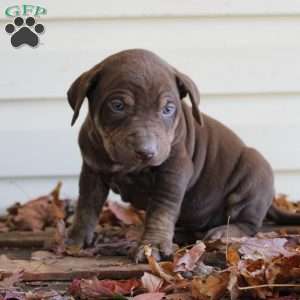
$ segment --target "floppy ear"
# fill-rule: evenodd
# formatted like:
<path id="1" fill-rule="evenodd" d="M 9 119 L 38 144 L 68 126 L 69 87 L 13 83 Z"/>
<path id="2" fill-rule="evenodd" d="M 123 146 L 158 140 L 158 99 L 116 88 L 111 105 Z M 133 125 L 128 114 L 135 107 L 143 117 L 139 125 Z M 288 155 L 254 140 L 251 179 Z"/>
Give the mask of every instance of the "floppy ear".
<path id="1" fill-rule="evenodd" d="M 184 98 L 188 93 L 191 102 L 192 104 L 192 112 L 194 117 L 198 123 L 202 126 L 204 125 L 203 117 L 199 109 L 200 99 L 200 94 L 198 89 L 195 83 L 186 75 L 176 70 L 175 69 L 176 78 L 176 82 L 179 90 L 180 98 Z"/>
<path id="2" fill-rule="evenodd" d="M 80 109 L 85 98 L 95 82 L 101 70 L 100 64 L 96 65 L 96 66 L 80 75 L 72 84 L 67 93 L 67 95 L 68 101 L 74 112 L 71 123 L 71 126 L 73 126 L 78 117 Z"/>

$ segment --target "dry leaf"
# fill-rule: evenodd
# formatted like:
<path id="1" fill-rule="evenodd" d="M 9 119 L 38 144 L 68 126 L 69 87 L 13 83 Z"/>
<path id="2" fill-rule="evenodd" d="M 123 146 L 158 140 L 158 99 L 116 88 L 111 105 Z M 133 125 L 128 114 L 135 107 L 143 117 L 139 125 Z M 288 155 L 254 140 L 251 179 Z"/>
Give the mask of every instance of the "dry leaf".
<path id="1" fill-rule="evenodd" d="M 51 193 L 50 196 L 51 196 L 52 212 L 52 216 L 53 216 L 55 220 L 64 220 L 65 216 L 65 206 L 63 201 L 61 200 L 60 200 L 59 196 L 62 184 L 61 182 L 58 182 L 57 186 L 55 188 Z"/>
<path id="2" fill-rule="evenodd" d="M 227 287 L 228 292 L 229 290 L 230 298 L 231 300 L 235 300 L 239 297 L 241 292 L 240 291 L 238 288 L 238 274 L 236 268 L 231 268 L 230 272 L 229 279 Z"/>
<path id="3" fill-rule="evenodd" d="M 287 257 L 281 257 L 274 259 L 271 263 L 270 262 L 266 268 L 265 272 L 266 282 L 270 284 L 277 283 L 283 283 L 295 281 L 296 279 L 300 278 L 300 254 L 298 254 L 293 256 Z"/>
<path id="4" fill-rule="evenodd" d="M 16 229 L 21 230 L 39 231 L 43 230 L 47 226 L 53 224 L 53 220 L 51 212 L 51 201 L 49 196 L 43 196 L 28 202 L 22 206 L 19 207 L 16 215 L 11 217 L 10 221 Z"/>
<path id="5" fill-rule="evenodd" d="M 56 254 L 60 255 L 66 251 L 65 241 L 67 236 L 67 233 L 65 219 L 65 211 L 64 202 L 59 199 L 59 195 L 61 187 L 61 183 L 59 182 L 56 188 L 52 191 L 51 196 L 51 205 L 52 213 L 54 220 L 55 224 L 54 245 L 54 250 Z"/>
<path id="6" fill-rule="evenodd" d="M 285 238 L 262 239 L 260 238 L 248 238 L 240 245 L 239 251 L 243 256 L 244 259 L 259 260 L 257 259 L 269 260 L 273 258 L 281 255 L 286 256 L 292 256 L 296 253 L 294 251 L 288 250 L 284 247 L 288 240 Z"/>
<path id="7" fill-rule="evenodd" d="M 138 210 L 135 209 L 131 206 L 127 206 L 127 207 L 118 203 L 114 201 L 108 201 L 108 207 L 115 217 L 123 223 L 127 225 L 139 225 L 143 223 L 143 219 L 141 215 Z"/>
<path id="8" fill-rule="evenodd" d="M 229 265 L 233 266 L 237 266 L 237 265 L 240 260 L 240 256 L 237 249 L 231 245 L 231 246 L 228 247 L 227 252 L 227 258 L 226 256 L 227 261 L 229 264 Z"/>
<path id="9" fill-rule="evenodd" d="M 266 283 L 265 274 L 265 261 L 261 259 L 257 260 L 241 260 L 238 264 L 238 270 L 239 272 L 243 277 L 249 286 L 258 286 L 263 285 Z M 268 296 L 272 295 L 269 288 L 267 287 L 259 287 L 252 290 L 251 291 L 252 294 L 256 297 L 261 298 L 259 299 L 264 299 Z"/>
<path id="10" fill-rule="evenodd" d="M 58 197 L 61 186 L 60 182 L 56 187 L 49 195 L 43 196 L 28 202 L 23 205 L 15 205 L 8 210 L 11 215 L 8 217 L 8 221 L 14 229 L 21 230 L 42 231 L 45 227 L 54 225 L 55 219 L 53 213 L 52 200 L 54 197 Z"/>
<path id="11" fill-rule="evenodd" d="M 151 254 L 152 250 L 150 246 L 145 245 L 144 250 L 145 248 L 145 255 L 148 261 L 148 263 L 152 272 L 156 275 L 163 279 L 167 282 L 171 283 L 176 279 L 174 275 L 169 273 L 168 272 L 167 270 L 163 269 L 163 265 L 159 264 L 156 260 Z"/>
<path id="12" fill-rule="evenodd" d="M 300 213 L 300 202 L 290 201 L 289 200 L 288 196 L 284 194 L 280 194 L 273 199 L 273 204 L 278 208 L 288 213 Z"/>
<path id="13" fill-rule="evenodd" d="M 181 250 L 177 251 L 175 256 L 174 259 L 174 271 L 176 272 L 180 272 L 191 271 L 195 268 L 197 263 L 205 251 L 206 245 L 202 242 L 198 242 L 197 244 L 190 249 L 189 250 L 185 249 L 184 252 L 185 252 L 183 255 Z"/>
<path id="14" fill-rule="evenodd" d="M 163 280 L 160 278 L 152 274 L 145 272 L 141 278 L 142 285 L 147 291 L 151 293 L 159 291 L 163 284 Z"/>
<path id="15" fill-rule="evenodd" d="M 229 279 L 229 272 L 223 272 L 221 273 L 217 273 L 207 276 L 209 277 L 203 278 L 194 278 L 192 281 L 192 295 L 198 300 L 216 300 L 221 298 L 225 293 L 228 285 Z"/>

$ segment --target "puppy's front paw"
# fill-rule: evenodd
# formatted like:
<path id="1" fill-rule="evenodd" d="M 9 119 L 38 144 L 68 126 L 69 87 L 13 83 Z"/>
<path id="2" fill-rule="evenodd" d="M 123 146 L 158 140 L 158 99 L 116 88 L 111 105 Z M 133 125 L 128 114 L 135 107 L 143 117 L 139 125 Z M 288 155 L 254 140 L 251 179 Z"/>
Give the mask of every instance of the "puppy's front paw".
<path id="1" fill-rule="evenodd" d="M 94 233 L 92 232 L 86 232 L 82 230 L 78 230 L 78 228 L 74 227 L 72 227 L 69 231 L 67 235 L 67 237 L 65 241 L 65 245 L 68 247 L 72 247 L 81 248 L 85 245 L 91 245 L 93 240 Z"/>
<path id="2" fill-rule="evenodd" d="M 145 247 L 146 245 L 150 247 L 152 251 L 151 250 L 151 255 L 158 261 L 162 260 L 169 259 L 171 258 L 174 251 L 174 247 L 172 242 L 167 240 L 161 241 L 154 241 L 150 242 L 146 240 L 143 240 L 136 249 L 133 250 L 130 254 L 130 255 L 136 263 L 140 263 L 148 261 L 147 260 L 147 258 L 145 254 Z"/>

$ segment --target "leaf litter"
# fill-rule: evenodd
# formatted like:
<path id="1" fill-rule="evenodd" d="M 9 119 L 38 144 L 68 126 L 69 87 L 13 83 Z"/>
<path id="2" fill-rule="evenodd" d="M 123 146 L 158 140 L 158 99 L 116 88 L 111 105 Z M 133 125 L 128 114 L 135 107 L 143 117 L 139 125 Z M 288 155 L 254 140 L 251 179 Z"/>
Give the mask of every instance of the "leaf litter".
<path id="1" fill-rule="evenodd" d="M 123 280 L 100 279 L 96 278 L 86 279 L 74 279 L 70 284 L 68 292 L 63 295 L 57 291 L 36 289 L 28 292 L 18 288 L 18 284 L 22 279 L 23 270 L 19 270 L 8 276 L 2 274 L 0 269 L 0 299 L 27 299 L 32 300 L 47 299 L 51 300 L 74 299 L 104 299 L 159 300 L 163 299 L 176 300 L 258 299 L 281 300 L 300 300 L 300 233 L 292 235 L 273 232 L 274 233 L 258 233 L 256 237 L 246 238 L 229 238 L 222 240 L 202 242 L 198 241 L 192 245 L 183 247 L 176 251 L 172 261 L 158 262 L 152 254 L 151 246 L 145 246 L 145 252 L 151 272 L 145 272 L 142 277 Z M 75 201 L 60 198 L 61 183 L 60 182 L 50 194 L 32 200 L 22 205 L 16 204 L 8 209 L 8 215 L 0 217 L 0 232 L 19 230 L 35 231 L 43 231 L 50 227 L 54 232 L 54 243 L 51 247 L 54 254 L 49 256 L 49 252 L 38 251 L 32 257 L 37 260 L 51 260 L 58 256 L 62 257 L 66 255 L 79 256 L 113 255 L 127 255 L 130 250 L 135 247 L 142 234 L 145 215 L 143 211 L 139 211 L 129 206 L 125 206 L 116 202 L 108 201 L 100 215 L 93 246 L 86 249 L 69 249 L 65 245 L 66 232 L 72 221 L 74 213 Z M 273 201 L 277 207 L 291 213 L 299 213 L 299 203 L 291 203 L 285 195 L 280 195 Z"/>

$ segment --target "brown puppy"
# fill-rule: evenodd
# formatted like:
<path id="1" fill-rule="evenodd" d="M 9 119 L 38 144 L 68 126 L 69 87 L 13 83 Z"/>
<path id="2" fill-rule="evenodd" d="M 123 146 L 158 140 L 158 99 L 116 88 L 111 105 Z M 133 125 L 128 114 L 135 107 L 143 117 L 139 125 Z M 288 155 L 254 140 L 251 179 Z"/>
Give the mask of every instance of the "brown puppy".
<path id="1" fill-rule="evenodd" d="M 75 221 L 69 233 L 69 243 L 83 244 L 91 241 L 101 208 L 110 189 L 119 193 L 124 201 L 130 201 L 135 207 L 147 209 L 145 229 L 142 240 L 135 257 L 137 261 L 143 260 L 143 245 L 150 243 L 156 250 L 156 255 L 167 256 L 172 255 L 172 246 L 175 224 L 193 232 L 207 232 L 207 236 L 216 238 L 226 235 L 226 223 L 230 215 L 230 236 L 253 235 L 260 226 L 272 202 L 274 194 L 272 169 L 266 160 L 255 150 L 246 146 L 231 130 L 198 110 L 199 100 L 199 91 L 192 80 L 149 51 L 136 49 L 124 51 L 111 56 L 77 78 L 68 91 L 68 100 L 74 111 L 72 125 L 76 120 L 85 96 L 89 101 L 89 112 L 80 131 L 79 140 L 83 161 L 80 179 L 80 194 Z M 192 109 L 181 100 L 188 95 L 192 105 Z"/>

